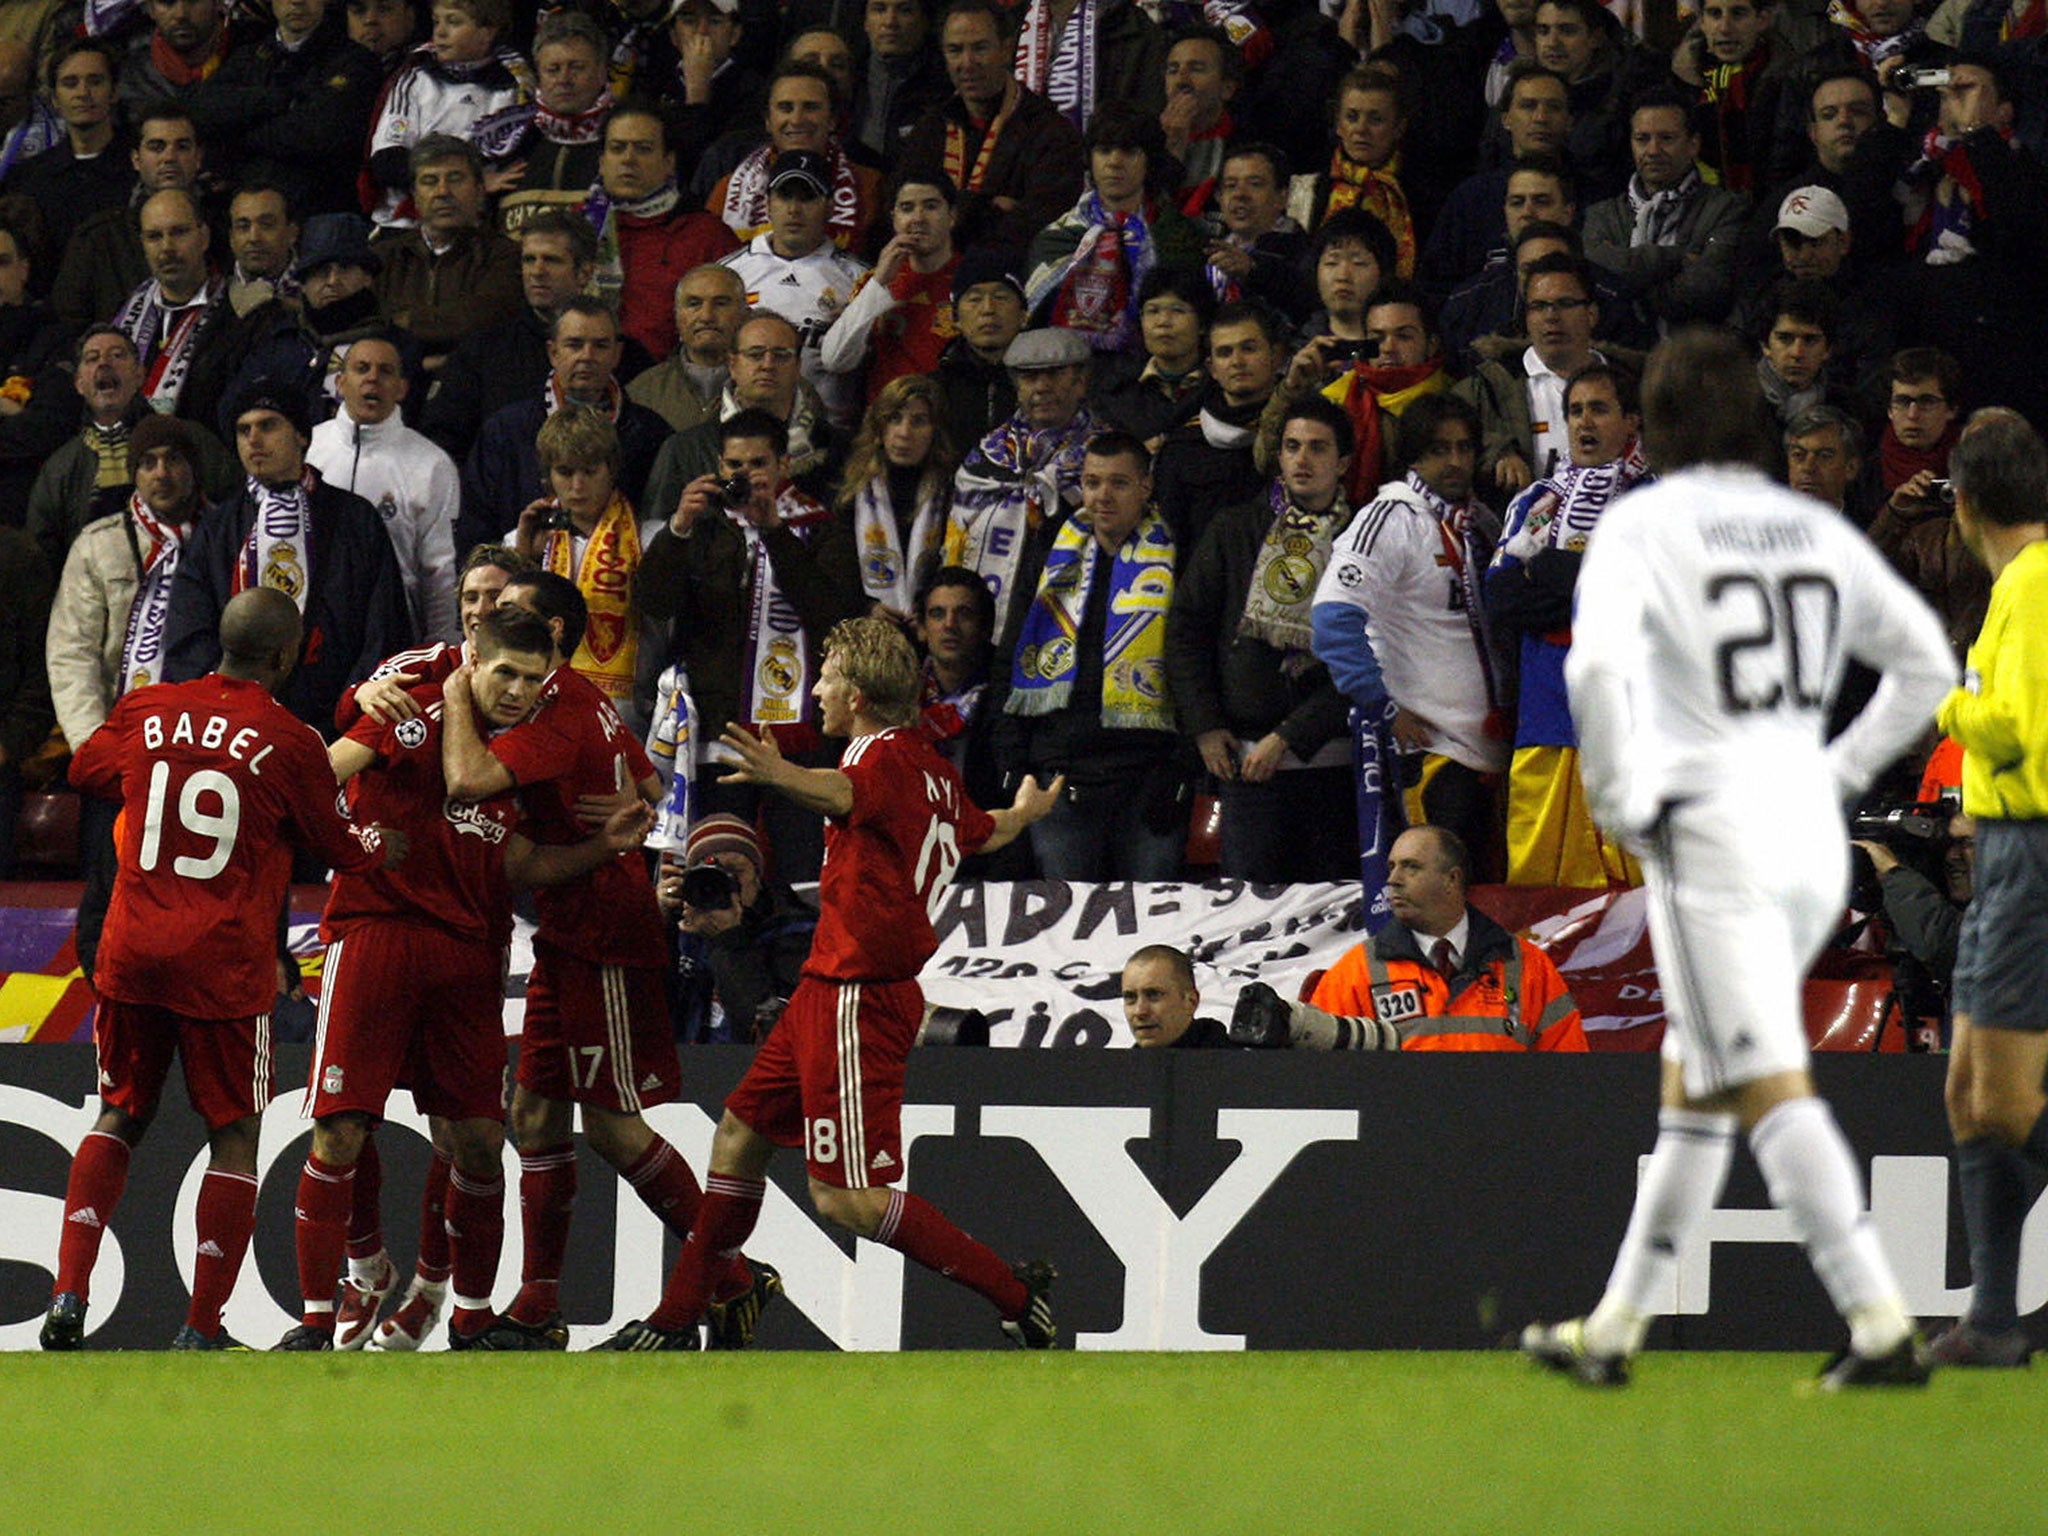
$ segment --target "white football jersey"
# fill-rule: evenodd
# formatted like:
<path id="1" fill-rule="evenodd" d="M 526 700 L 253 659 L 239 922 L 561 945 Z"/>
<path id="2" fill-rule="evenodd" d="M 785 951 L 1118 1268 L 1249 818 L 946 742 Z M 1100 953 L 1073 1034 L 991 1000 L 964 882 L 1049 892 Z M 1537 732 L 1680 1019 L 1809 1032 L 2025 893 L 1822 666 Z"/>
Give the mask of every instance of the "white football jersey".
<path id="1" fill-rule="evenodd" d="M 774 311 L 799 329 L 803 376 L 818 392 L 834 425 L 846 430 L 857 424 L 861 407 L 859 373 L 837 373 L 823 366 L 821 341 L 850 300 L 869 264 L 839 249 L 829 239 L 810 254 L 793 260 L 774 253 L 768 232 L 763 232 L 741 249 L 724 258 L 721 264 L 734 269 L 745 286 L 748 304 Z"/>
<path id="2" fill-rule="evenodd" d="M 1954 681 L 1955 665 L 1938 618 L 1856 529 L 1835 511 L 1743 467 L 1693 468 L 1626 494 L 1605 513 L 1594 531 L 1578 581 L 1573 636 L 1566 672 L 1587 792 L 1596 817 L 1613 831 L 1638 834 L 1655 822 L 1661 806 L 1744 782 L 1831 779 L 1837 798 L 1853 795 L 1911 744 Z M 1856 720 L 1831 744 L 1823 743 L 1828 711 L 1851 657 L 1881 672 L 1884 681 Z"/>

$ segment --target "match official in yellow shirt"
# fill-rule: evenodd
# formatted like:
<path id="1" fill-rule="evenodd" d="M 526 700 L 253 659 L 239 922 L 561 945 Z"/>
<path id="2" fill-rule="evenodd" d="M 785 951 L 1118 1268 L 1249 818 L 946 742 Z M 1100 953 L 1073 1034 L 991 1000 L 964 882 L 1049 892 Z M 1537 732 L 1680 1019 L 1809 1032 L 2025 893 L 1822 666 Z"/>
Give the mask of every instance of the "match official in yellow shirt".
<path id="1" fill-rule="evenodd" d="M 1965 681 L 1941 705 L 1938 723 L 1964 747 L 1963 808 L 1977 820 L 1978 884 L 1964 921 L 1954 982 L 1954 1034 L 1946 1090 L 1975 1286 L 1969 1314 L 1933 1342 L 1936 1360 L 1956 1366 L 2008 1367 L 2026 1364 L 2031 1349 L 2015 1304 L 2020 1241 L 2030 1202 L 2026 1164 L 2048 1165 L 2048 839 L 2048 446 L 2016 412 L 1989 409 L 1974 416 L 1950 457 L 1957 533 L 1994 578 L 1988 614 L 1967 659 Z"/>

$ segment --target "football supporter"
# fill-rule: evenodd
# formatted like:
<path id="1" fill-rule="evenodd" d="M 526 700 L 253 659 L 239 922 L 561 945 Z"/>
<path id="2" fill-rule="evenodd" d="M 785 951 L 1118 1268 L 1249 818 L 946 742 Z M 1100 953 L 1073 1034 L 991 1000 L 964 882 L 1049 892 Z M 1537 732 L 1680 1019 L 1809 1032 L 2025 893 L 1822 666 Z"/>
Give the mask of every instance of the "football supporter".
<path id="1" fill-rule="evenodd" d="M 366 714 L 329 751 L 336 779 L 349 785 L 356 819 L 375 816 L 409 831 L 414 852 L 401 871 L 338 874 L 324 915 L 321 1022 L 304 1110 L 316 1125 L 294 1204 L 303 1318 L 275 1347 L 283 1351 L 332 1350 L 337 1344 L 336 1282 L 345 1244 L 358 1157 L 400 1077 L 454 1158 L 445 1211 L 454 1298 L 449 1347 L 465 1349 L 494 1321 L 491 1306 L 503 1226 L 502 1139 L 504 1047 L 501 980 L 511 927 L 511 885 L 570 880 L 639 845 L 650 815 L 638 802 L 622 808 L 605 831 L 574 846 L 539 848 L 515 831 L 520 807 L 509 793 L 472 803 L 449 799 L 441 765 L 441 688 L 427 683 L 413 690 L 419 713 L 390 726 Z M 553 635 L 538 617 L 507 609 L 484 617 L 476 629 L 470 691 L 480 730 L 506 730 L 527 717 L 552 667 Z M 366 1342 L 369 1316 L 346 1343 Z"/>
<path id="2" fill-rule="evenodd" d="M 866 399 L 871 405 L 890 382 L 907 375 L 932 373 L 949 341 L 959 333 L 949 299 L 961 262 L 953 241 L 959 195 L 943 171 L 911 169 L 899 177 L 889 203 L 892 237 L 880 250 L 874 271 L 862 279 L 851 300 L 822 338 L 820 360 L 829 371 L 852 372 L 866 364 Z"/>
<path id="3" fill-rule="evenodd" d="M 919 693 L 917 659 L 900 629 L 888 619 L 870 616 L 841 623 L 830 635 L 815 690 L 826 735 L 851 738 L 837 768 L 806 769 L 785 760 L 772 737 L 729 725 L 721 740 L 738 761 L 724 779 L 773 789 L 827 819 L 828 854 L 820 888 L 820 923 L 798 990 L 727 1106 L 715 1139 L 703 1208 L 655 1310 L 598 1346 L 619 1352 L 696 1349 L 697 1326 L 759 1214 L 774 1147 L 804 1145 L 813 1200 L 821 1216 L 857 1235 L 886 1244 L 987 1298 L 1000 1312 L 1005 1333 L 1025 1347 L 1049 1348 L 1056 1336 L 1048 1295 L 1055 1271 L 1040 1260 L 1012 1268 L 919 1197 L 888 1185 L 904 1175 L 900 1119 L 906 1063 L 924 1012 L 917 974 L 937 948 L 929 914 L 962 855 L 1007 843 L 1052 808 L 1063 785 L 1024 778 L 1011 806 L 991 814 L 969 802 L 957 774 L 915 726 Z"/>
<path id="4" fill-rule="evenodd" d="M 641 1111 L 677 1097 L 679 1069 L 664 992 L 665 930 L 643 859 L 624 852 L 580 878 L 536 893 L 537 930 L 510 1127 L 520 1154 L 524 1256 L 521 1288 L 510 1309 L 468 1341 L 486 1350 L 560 1350 L 569 1338 L 558 1300 L 576 1184 L 573 1116 L 580 1110 L 585 1139 L 680 1238 L 688 1233 L 699 1209 L 700 1186 L 679 1153 L 648 1126 Z M 457 669 L 443 686 L 443 764 L 451 797 L 478 802 L 519 789 L 525 835 L 544 848 L 580 843 L 579 798 L 630 793 L 651 804 L 663 797 L 662 781 L 610 702 L 567 663 L 581 643 L 589 614 L 580 592 L 565 578 L 542 570 L 509 582 L 499 602 L 538 613 L 554 632 L 553 668 L 528 720 L 486 740 L 471 708 L 474 664 Z M 715 1273 L 714 1346 L 745 1344 L 762 1305 L 782 1287 L 774 1270 L 734 1260 Z"/>
<path id="5" fill-rule="evenodd" d="M 54 1288 L 40 1343 L 50 1351 L 82 1348 L 90 1278 L 103 1236 L 125 1186 L 130 1156 L 153 1118 L 173 1054 L 180 1058 L 190 1101 L 208 1127 L 211 1156 L 196 1203 L 197 1245 L 190 1308 L 172 1347 L 197 1350 L 238 1348 L 220 1318 L 242 1264 L 255 1219 L 258 1130 L 270 1093 L 269 1009 L 276 990 L 276 942 L 295 842 L 344 871 L 359 872 L 404 858 L 406 836 L 350 824 L 337 811 L 321 739 L 273 698 L 299 659 L 302 621 L 288 596 L 261 587 L 234 596 L 221 616 L 219 669 L 187 682 L 140 689 L 123 697 L 72 758 L 71 779 L 80 790 L 125 804 L 116 832 L 119 867 L 97 958 L 95 1031 L 103 1109 L 72 1160 Z"/>
<path id="6" fill-rule="evenodd" d="M 1261 982 L 1242 990 L 1229 1028 L 1233 1044 L 1325 1050 L 1587 1051 L 1579 1009 L 1551 961 L 1536 945 L 1505 930 L 1466 901 L 1473 861 L 1461 838 L 1441 826 L 1420 826 L 1402 832 L 1389 851 L 1386 893 L 1394 918 L 1376 934 L 1350 949 L 1320 978 L 1308 1003 L 1290 1003 Z"/>

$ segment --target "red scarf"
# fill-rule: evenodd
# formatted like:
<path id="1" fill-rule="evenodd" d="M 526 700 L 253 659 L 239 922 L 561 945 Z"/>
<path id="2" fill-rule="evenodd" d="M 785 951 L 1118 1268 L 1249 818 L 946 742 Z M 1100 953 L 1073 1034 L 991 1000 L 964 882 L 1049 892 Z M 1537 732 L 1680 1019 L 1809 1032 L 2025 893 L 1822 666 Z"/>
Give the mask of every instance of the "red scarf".
<path id="1" fill-rule="evenodd" d="M 1926 449 L 1911 449 L 1900 443 L 1893 428 L 1888 423 L 1880 440 L 1881 478 L 1884 491 L 1888 495 L 1921 471 L 1932 470 L 1938 475 L 1945 474 L 1950 454 L 1961 433 L 1961 421 L 1952 421 L 1934 447 Z"/>
<path id="2" fill-rule="evenodd" d="M 1022 89 L 1013 78 L 1006 85 L 1003 103 L 993 118 L 985 125 L 982 142 L 971 168 L 966 163 L 966 130 L 949 117 L 946 122 L 942 166 L 961 193 L 982 191 L 996 143 L 1021 98 Z"/>
<path id="3" fill-rule="evenodd" d="M 1762 42 L 1740 63 L 1715 65 L 1707 70 L 1703 81 L 1703 102 L 1714 109 L 1717 150 L 1714 162 L 1724 187 L 1734 190 L 1751 190 L 1757 168 L 1750 163 L 1748 139 L 1752 89 L 1770 63 L 1771 51 L 1768 42 Z"/>
<path id="4" fill-rule="evenodd" d="M 1322 215 L 1323 219 L 1345 207 L 1358 206 L 1379 218 L 1393 236 L 1397 254 L 1397 274 L 1403 278 L 1413 278 L 1418 246 L 1411 210 L 1399 179 L 1401 155 L 1397 152 L 1381 171 L 1349 160 L 1340 148 L 1333 155 L 1329 175 L 1329 197 Z"/>
<path id="5" fill-rule="evenodd" d="M 213 47 L 198 65 L 193 65 L 167 44 L 160 32 L 153 33 L 150 48 L 151 62 L 171 86 L 181 87 L 199 84 L 217 71 L 229 51 L 230 37 L 224 5 Z"/>
<path id="6" fill-rule="evenodd" d="M 1385 478 L 1381 398 L 1408 392 L 1444 370 L 1444 359 L 1438 355 L 1421 364 L 1402 367 L 1379 367 L 1360 363 L 1352 371 L 1354 385 L 1342 404 L 1353 424 L 1356 450 L 1346 485 L 1346 494 L 1353 506 L 1364 506 Z"/>

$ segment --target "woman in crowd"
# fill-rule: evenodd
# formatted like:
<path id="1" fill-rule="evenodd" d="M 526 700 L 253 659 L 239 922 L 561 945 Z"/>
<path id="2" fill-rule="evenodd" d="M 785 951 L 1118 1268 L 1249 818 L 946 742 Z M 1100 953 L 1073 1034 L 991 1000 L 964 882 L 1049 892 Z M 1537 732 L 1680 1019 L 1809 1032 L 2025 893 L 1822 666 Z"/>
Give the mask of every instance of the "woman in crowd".
<path id="1" fill-rule="evenodd" d="M 837 504 L 842 514 L 852 519 L 863 589 L 876 608 L 907 624 L 913 616 L 913 596 L 921 574 L 938 560 L 958 453 L 947 434 L 938 388 L 930 376 L 913 374 L 891 381 L 871 404 L 851 448 Z"/>

